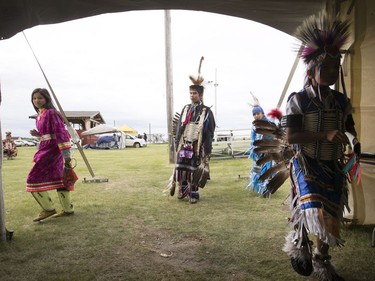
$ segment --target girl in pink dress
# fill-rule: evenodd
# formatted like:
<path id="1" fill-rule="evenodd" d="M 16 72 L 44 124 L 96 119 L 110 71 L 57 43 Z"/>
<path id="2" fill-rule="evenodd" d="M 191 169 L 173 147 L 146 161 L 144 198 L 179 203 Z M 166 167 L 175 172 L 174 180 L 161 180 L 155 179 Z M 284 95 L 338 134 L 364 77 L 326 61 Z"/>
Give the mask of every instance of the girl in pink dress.
<path id="1" fill-rule="evenodd" d="M 63 181 L 64 165 L 69 168 L 71 164 L 70 150 L 71 146 L 70 137 L 66 129 L 61 115 L 55 108 L 48 90 L 41 88 L 37 88 L 32 92 L 31 99 L 33 106 L 37 113 L 36 124 L 37 130 L 31 130 L 30 134 L 40 139 L 38 150 L 34 156 L 33 160 L 34 164 L 27 178 L 27 182 L 26 191 L 31 193 L 43 210 L 33 221 L 37 222 L 52 216 L 57 217 L 73 215 L 74 209 L 71 200 L 71 192 L 75 187 L 66 188 Z M 59 213 L 57 213 L 51 198 L 48 192 L 50 190 L 57 190 L 58 196 L 63 210 Z"/>

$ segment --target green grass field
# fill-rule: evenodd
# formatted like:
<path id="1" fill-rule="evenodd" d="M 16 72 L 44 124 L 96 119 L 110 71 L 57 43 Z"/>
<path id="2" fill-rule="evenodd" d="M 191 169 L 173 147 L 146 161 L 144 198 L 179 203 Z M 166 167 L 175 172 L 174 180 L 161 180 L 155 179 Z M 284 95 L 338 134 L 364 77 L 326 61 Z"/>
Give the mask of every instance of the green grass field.
<path id="1" fill-rule="evenodd" d="M 51 218 L 39 223 L 33 223 L 32 219 L 40 212 L 39 207 L 30 194 L 25 192 L 25 182 L 36 148 L 19 148 L 19 155 L 15 160 L 3 161 L 3 184 L 5 203 L 5 217 L 7 229 L 14 229 L 14 237 L 12 241 L 0 244 L 0 280 L 47 280 L 106 280 L 254 280 L 258 281 L 315 280 L 311 277 L 301 277 L 294 272 L 286 255 L 281 250 L 288 229 L 287 218 L 289 214 L 287 197 L 289 192 L 288 181 L 269 199 L 264 199 L 245 189 L 251 164 L 250 159 L 211 160 L 211 179 L 201 193 L 201 199 L 195 206 L 184 200 L 180 201 L 164 193 L 173 165 L 168 163 L 167 145 L 150 145 L 146 148 L 117 150 L 84 150 L 97 179 L 110 179 L 104 183 L 82 183 L 83 178 L 92 179 L 78 151 L 73 151 L 78 163 L 76 171 L 80 179 L 73 194 L 75 215 L 63 218 Z M 343 227 L 342 236 L 346 241 L 346 246 L 331 251 L 337 271 L 348 281 L 375 280 L 375 249 L 371 247 L 372 226 L 351 226 Z M 61 209 L 55 191 L 50 192 L 58 210 Z"/>

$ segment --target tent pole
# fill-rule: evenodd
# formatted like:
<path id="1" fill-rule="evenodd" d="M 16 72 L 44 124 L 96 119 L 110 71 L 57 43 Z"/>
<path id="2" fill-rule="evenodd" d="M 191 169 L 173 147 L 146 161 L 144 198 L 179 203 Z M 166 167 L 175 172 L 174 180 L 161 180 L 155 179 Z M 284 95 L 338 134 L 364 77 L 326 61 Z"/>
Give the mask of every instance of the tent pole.
<path id="1" fill-rule="evenodd" d="M 2 149 L 0 157 L 0 242 L 4 242 L 7 240 L 12 240 L 13 232 L 13 230 L 7 230 L 5 226 L 5 209 L 4 198 L 3 187 L 2 174 L 3 154 L 3 149 Z M 1 84 L 0 86 L 0 107 L 1 105 Z M 0 121 L 0 136 L 2 136 L 1 123 Z"/>
<path id="2" fill-rule="evenodd" d="M 304 46 L 302 43 L 298 52 L 291 70 L 289 74 L 288 78 L 281 95 L 278 102 L 277 107 L 278 108 L 280 108 L 285 97 L 285 96 L 290 84 L 296 70 L 299 60 L 299 56 L 303 50 Z"/>
<path id="3" fill-rule="evenodd" d="M 3 154 L 3 149 L 2 149 L 0 157 L 0 242 L 4 242 L 6 239 L 5 217 L 4 204 L 3 189 L 2 178 L 2 174 Z M 0 107 L 1 105 L 1 88 L 0 90 Z M 0 134 L 2 137 L 1 126 L 1 122 L 0 125 Z"/>
<path id="4" fill-rule="evenodd" d="M 89 163 L 87 158 L 84 153 L 82 148 L 76 135 L 76 132 L 68 120 L 60 104 L 58 99 L 53 90 L 52 86 L 51 86 L 47 77 L 44 72 L 42 67 L 33 50 L 24 32 L 22 32 L 30 48 L 39 67 L 44 77 L 53 97 L 60 112 L 67 127 L 69 134 L 70 134 L 74 144 L 76 144 L 77 148 L 79 151 L 91 175 L 95 182 L 100 182 L 100 180 L 95 180 L 95 175 Z M 84 182 L 87 181 L 85 177 Z M 107 179 L 103 181 L 108 181 L 108 179 Z"/>

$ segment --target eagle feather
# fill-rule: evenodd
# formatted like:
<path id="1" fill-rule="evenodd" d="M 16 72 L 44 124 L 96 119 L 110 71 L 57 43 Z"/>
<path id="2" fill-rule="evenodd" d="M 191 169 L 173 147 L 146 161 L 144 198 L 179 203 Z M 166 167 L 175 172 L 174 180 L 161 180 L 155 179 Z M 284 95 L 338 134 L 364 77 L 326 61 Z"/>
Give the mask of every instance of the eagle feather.
<path id="1" fill-rule="evenodd" d="M 287 168 L 284 163 L 280 163 L 271 167 L 260 176 L 258 180 L 261 182 L 262 182 L 270 178 L 272 178 L 272 176 L 281 170 L 287 169 Z"/>
<path id="2" fill-rule="evenodd" d="M 266 189 L 272 194 L 280 188 L 289 176 L 289 166 L 288 164 L 293 155 L 291 148 L 286 139 L 286 133 L 284 129 L 274 123 L 264 120 L 254 120 L 253 124 L 255 132 L 272 137 L 272 139 L 263 139 L 254 141 L 254 153 L 260 154 L 260 158 L 256 162 L 257 165 L 262 165 L 270 161 L 274 161 L 274 165 L 259 177 L 259 181 L 266 181 Z"/>

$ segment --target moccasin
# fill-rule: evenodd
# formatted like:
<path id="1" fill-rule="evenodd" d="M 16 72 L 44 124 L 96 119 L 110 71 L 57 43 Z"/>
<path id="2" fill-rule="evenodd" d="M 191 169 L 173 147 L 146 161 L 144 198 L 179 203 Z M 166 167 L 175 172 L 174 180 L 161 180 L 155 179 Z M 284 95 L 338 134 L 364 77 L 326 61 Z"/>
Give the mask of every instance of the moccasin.
<path id="1" fill-rule="evenodd" d="M 56 214 L 56 210 L 48 211 L 43 210 L 43 211 L 39 213 L 38 217 L 34 218 L 33 221 L 36 222 L 40 221 L 49 217 L 55 214 Z"/>

